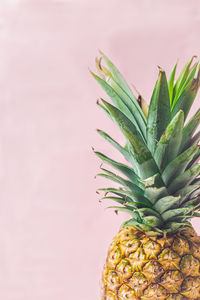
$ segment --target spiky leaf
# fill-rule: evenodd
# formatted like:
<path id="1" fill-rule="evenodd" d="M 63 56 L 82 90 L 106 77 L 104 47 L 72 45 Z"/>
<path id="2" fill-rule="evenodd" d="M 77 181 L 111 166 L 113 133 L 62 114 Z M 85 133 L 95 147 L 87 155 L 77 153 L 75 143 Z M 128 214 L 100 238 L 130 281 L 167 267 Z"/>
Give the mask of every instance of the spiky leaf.
<path id="1" fill-rule="evenodd" d="M 200 123 L 200 108 L 187 124 L 184 128 L 183 130 L 181 143 L 179 152 L 181 152 L 187 146 L 190 141 L 190 140 L 194 133 Z"/>
<path id="2" fill-rule="evenodd" d="M 185 119 L 186 119 L 191 107 L 193 103 L 200 86 L 200 64 L 197 69 L 197 72 L 194 77 L 186 87 L 180 96 L 177 100 L 175 105 L 173 109 L 172 110 L 171 117 L 173 118 L 179 110 L 183 110 Z"/>
<path id="3" fill-rule="evenodd" d="M 105 139 L 113 146 L 123 155 L 125 159 L 131 163 L 133 162 L 133 160 L 129 152 L 118 143 L 111 137 L 105 132 L 101 130 L 97 129 L 97 132 Z"/>
<path id="4" fill-rule="evenodd" d="M 134 114 L 133 114 L 132 110 L 125 100 L 123 96 L 122 99 L 117 93 L 108 83 L 98 76 L 92 72 L 91 73 L 93 76 L 105 91 L 110 98 L 119 110 L 125 114 L 126 114 L 127 117 L 135 126 L 143 139 L 145 139 L 144 133 L 145 134 L 144 130 L 145 128 L 145 124 L 138 123 L 136 119 Z"/>
<path id="5" fill-rule="evenodd" d="M 177 65 L 177 63 L 176 63 L 170 75 L 168 83 L 169 96 L 170 100 L 170 105 L 171 107 L 173 102 L 173 98 L 174 82 L 175 76 Z"/>
<path id="6" fill-rule="evenodd" d="M 174 117 L 169 124 L 160 139 L 157 145 L 156 144 L 156 149 L 154 155 L 155 160 L 160 170 L 162 171 L 166 165 L 176 157 L 178 153 L 182 137 L 182 130 L 184 122 L 184 115 L 183 111 L 179 111 Z"/>
<path id="7" fill-rule="evenodd" d="M 139 186 L 143 185 L 138 181 L 138 177 L 133 170 L 133 169 L 126 165 L 118 162 L 108 157 L 102 153 L 100 152 L 94 151 L 95 154 L 103 161 L 115 168 L 121 172 L 131 181 L 135 184 Z"/>
<path id="8" fill-rule="evenodd" d="M 194 166 L 187 170 L 176 178 L 174 180 L 170 185 L 168 188 L 169 193 L 173 194 L 174 193 L 182 187 L 185 186 L 189 185 L 199 174 L 200 172 L 200 164 L 199 164 L 194 165 Z"/>
<path id="9" fill-rule="evenodd" d="M 166 76 L 164 71 L 160 69 L 159 76 L 159 77 L 154 89 L 149 108 L 147 124 L 147 140 L 148 146 L 152 153 L 154 152 L 155 146 L 160 139 L 161 136 L 165 130 L 170 121 L 170 103 L 168 87 Z"/>
<path id="10" fill-rule="evenodd" d="M 193 158 L 195 154 L 196 154 L 198 150 L 198 146 L 197 145 L 193 145 L 178 156 L 172 161 L 169 163 L 165 169 L 162 174 L 163 181 L 164 181 L 166 185 L 169 185 L 171 181 L 182 173 L 186 168 L 189 163 Z"/>
<path id="11" fill-rule="evenodd" d="M 141 178 L 147 178 L 154 174 L 157 170 L 158 170 L 154 160 L 149 150 L 141 138 L 136 128 L 133 123 L 130 122 L 130 121 L 122 112 L 112 105 L 105 101 L 103 101 L 104 105 L 106 106 L 113 118 L 116 122 L 130 143 L 133 149 L 133 154 L 134 158 L 137 162 L 140 168 L 140 174 Z"/>
<path id="12" fill-rule="evenodd" d="M 180 215 L 184 214 L 184 215 L 190 212 L 193 208 L 194 207 L 190 208 L 192 207 L 188 207 L 186 208 L 180 208 L 168 210 L 165 212 L 161 214 L 162 218 L 165 222 L 168 221 L 173 218 Z"/>
<path id="13" fill-rule="evenodd" d="M 195 56 L 194 56 L 188 61 L 190 62 L 187 62 L 179 76 L 174 87 L 174 96 L 172 109 L 174 107 L 180 95 L 183 88 L 184 87 L 190 72 L 190 67 Z"/>
<path id="14" fill-rule="evenodd" d="M 180 202 L 181 197 L 180 196 L 176 197 L 171 196 L 167 196 L 163 198 L 161 198 L 155 203 L 153 207 L 161 214 L 166 211 L 175 206 L 178 206 Z"/>

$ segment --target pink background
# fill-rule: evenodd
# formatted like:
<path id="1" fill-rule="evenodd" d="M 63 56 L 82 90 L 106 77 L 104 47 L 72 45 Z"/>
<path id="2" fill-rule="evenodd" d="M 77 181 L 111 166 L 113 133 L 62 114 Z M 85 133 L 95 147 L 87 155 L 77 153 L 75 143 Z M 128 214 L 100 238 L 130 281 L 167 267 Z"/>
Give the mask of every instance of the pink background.
<path id="1" fill-rule="evenodd" d="M 97 49 L 103 50 L 120 68 L 130 84 L 134 83 L 145 98 L 149 99 L 157 74 L 157 64 L 169 71 L 178 57 L 181 66 L 194 54 L 198 55 L 200 48 L 200 4 L 198 0 L 171 0 L 166 1 L 154 0 L 107 0 L 101 1 L 87 0 L 33 0 L 21 1 L 1 0 L 0 5 L 0 176 L 1 183 L 0 192 L 0 298 L 4 300 L 53 300 L 57 299 L 76 300 L 99 300 L 101 270 L 104 262 L 108 245 L 125 216 L 115 214 L 98 203 L 99 196 L 95 192 L 97 187 L 107 186 L 108 182 L 99 178 L 94 181 L 94 176 L 99 170 L 100 161 L 92 154 L 91 146 L 119 158 L 118 154 L 95 132 L 95 128 L 103 129 L 117 138 L 121 137 L 116 128 L 96 106 L 96 98 L 105 95 L 89 74 L 88 67 L 94 69 L 94 59 L 97 54 Z M 193 113 L 199 106 L 199 97 L 193 108 Z M 199 222 L 194 220 L 195 227 L 200 233 Z"/>

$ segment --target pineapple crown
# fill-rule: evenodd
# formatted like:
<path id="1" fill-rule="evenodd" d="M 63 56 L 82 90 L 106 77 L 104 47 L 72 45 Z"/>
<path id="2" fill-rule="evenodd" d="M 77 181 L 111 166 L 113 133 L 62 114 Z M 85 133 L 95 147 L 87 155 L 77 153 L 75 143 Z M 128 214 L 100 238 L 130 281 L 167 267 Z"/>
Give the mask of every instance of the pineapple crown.
<path id="1" fill-rule="evenodd" d="M 200 63 L 198 62 L 192 65 L 194 57 L 187 63 L 175 81 L 176 63 L 167 81 L 165 71 L 159 68 L 159 75 L 154 88 L 149 107 L 140 94 L 137 99 L 117 68 L 101 51 L 101 58 L 95 60 L 100 77 L 91 72 L 93 76 L 109 96 L 113 103 L 113 105 L 102 99 L 96 103 L 119 127 L 126 139 L 126 145 L 122 146 L 109 135 L 100 129 L 96 131 L 121 153 L 128 163 L 127 165 L 114 160 L 99 152 L 94 152 L 101 160 L 123 174 L 123 177 L 101 167 L 102 173 L 98 174 L 120 185 L 119 188 L 112 187 L 98 189 L 105 193 L 103 199 L 110 199 L 116 201 L 121 206 L 109 206 L 117 211 L 122 211 L 131 215 L 131 219 L 122 224 L 122 226 L 131 225 L 149 234 L 165 234 L 174 232 L 191 226 L 190 220 L 194 217 L 199 217 L 200 197 L 199 193 L 200 189 L 200 166 L 197 162 L 200 156 L 200 147 L 198 143 L 200 139 L 200 132 L 195 133 L 200 121 L 200 110 L 184 125 L 186 119 L 200 86 Z M 102 66 L 102 58 L 106 64 L 108 68 Z"/>

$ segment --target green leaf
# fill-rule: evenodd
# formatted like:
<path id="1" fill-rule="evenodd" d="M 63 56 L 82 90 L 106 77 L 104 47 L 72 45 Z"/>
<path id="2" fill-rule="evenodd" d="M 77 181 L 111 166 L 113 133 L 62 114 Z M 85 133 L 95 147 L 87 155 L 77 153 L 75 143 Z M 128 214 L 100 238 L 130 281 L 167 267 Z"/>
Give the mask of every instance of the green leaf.
<path id="1" fill-rule="evenodd" d="M 146 145 L 141 138 L 135 126 L 134 125 L 122 112 L 112 105 L 105 101 L 103 101 L 104 104 L 107 108 L 117 124 L 124 134 L 131 145 L 133 149 L 133 152 L 134 158 L 137 162 L 139 166 L 140 174 L 139 174 L 142 179 L 148 178 L 149 177 L 158 172 L 158 169 L 152 156 L 149 150 Z"/>
<path id="2" fill-rule="evenodd" d="M 160 199 L 155 203 L 153 207 L 161 214 L 170 209 L 171 208 L 175 207 L 173 206 L 178 206 L 180 201 L 181 196 L 175 197 L 171 196 L 167 196 L 165 197 L 164 197 Z"/>
<path id="3" fill-rule="evenodd" d="M 178 216 L 183 214 L 184 215 L 191 211 L 191 207 L 186 207 L 188 208 L 178 208 L 169 210 L 161 214 L 162 218 L 165 222 L 168 221 L 174 217 Z"/>
<path id="4" fill-rule="evenodd" d="M 182 71 L 178 78 L 174 87 L 174 91 L 173 108 L 176 103 L 178 98 L 179 97 L 182 90 L 185 85 L 185 81 L 186 82 L 190 72 L 190 67 L 194 58 L 196 57 L 194 55 L 185 66 Z"/>
<path id="5" fill-rule="evenodd" d="M 138 124 L 140 124 L 140 127 L 144 135 L 146 134 L 146 119 L 140 107 L 131 90 L 119 71 L 109 59 L 101 52 L 100 52 L 104 60 L 109 68 L 111 75 L 108 79 L 107 75 L 107 80 L 116 92 L 126 103 L 135 117 L 137 121 Z"/>
<path id="6" fill-rule="evenodd" d="M 181 95 L 184 90 L 186 87 L 194 77 L 198 66 L 198 63 L 195 63 L 193 67 L 191 67 L 187 78 L 184 83 L 181 89 L 180 90 L 179 95 L 177 94 L 177 100 L 179 97 L 180 94 Z"/>
<path id="7" fill-rule="evenodd" d="M 132 226 L 136 227 L 137 228 L 142 231 L 146 231 L 144 232 L 151 230 L 151 227 L 140 223 L 134 219 L 131 219 L 127 221 L 122 224 L 121 227 Z"/>
<path id="8" fill-rule="evenodd" d="M 164 184 L 161 177 L 159 173 L 156 174 L 148 178 L 143 180 L 141 179 L 139 180 L 146 188 L 151 187 L 162 187 Z"/>
<path id="9" fill-rule="evenodd" d="M 138 216 L 139 215 L 135 212 L 127 208 L 118 206 L 111 206 L 107 207 L 107 209 L 111 209 L 109 208 L 115 209 L 116 212 L 121 211 L 129 214 L 134 218 L 137 220 Z"/>
<path id="10" fill-rule="evenodd" d="M 190 198 L 197 197 L 195 196 L 200 196 L 200 185 L 198 184 L 199 187 L 197 187 L 199 188 L 192 192 L 192 194 L 190 196 Z"/>
<path id="11" fill-rule="evenodd" d="M 96 104 L 105 112 L 110 119 L 112 119 L 108 110 L 100 103 L 99 104 L 99 100 L 97 100 Z"/>
<path id="12" fill-rule="evenodd" d="M 180 147 L 179 152 L 182 152 L 186 147 L 190 141 L 190 140 L 200 123 L 200 109 L 198 109 L 198 111 L 196 113 L 190 120 L 184 128 L 183 131 L 181 143 Z"/>
<path id="13" fill-rule="evenodd" d="M 181 214 L 178 216 L 173 217 L 170 221 L 173 222 L 177 222 L 184 223 L 188 221 L 186 220 L 191 220 L 193 214 L 193 212 L 191 216 L 191 214 Z"/>
<path id="14" fill-rule="evenodd" d="M 194 179 L 191 183 L 195 185 L 200 185 L 200 177 L 198 177 Z"/>
<path id="15" fill-rule="evenodd" d="M 132 201 L 141 201 L 139 200 L 143 199 L 144 192 L 141 188 L 140 192 L 138 189 L 137 193 L 135 190 L 134 192 L 132 191 L 124 190 L 123 188 L 119 188 L 119 189 L 112 187 L 108 187 L 110 188 L 99 188 L 98 191 L 102 191 L 106 193 L 106 194 L 110 192 L 113 193 L 121 195 L 126 196 L 132 199 Z"/>
<path id="16" fill-rule="evenodd" d="M 106 199 L 111 200 L 112 200 L 123 205 L 124 205 L 125 200 L 123 198 L 119 197 L 107 196 L 108 197 L 104 197 L 100 199 L 100 203 L 102 200 L 108 200 Z"/>
<path id="17" fill-rule="evenodd" d="M 184 115 L 183 111 L 179 111 L 174 117 L 169 124 L 160 139 L 156 147 L 154 155 L 154 158 L 160 170 L 162 171 L 167 164 L 177 156 L 179 149 L 181 141 L 182 135 L 182 130 L 184 122 Z"/>
<path id="18" fill-rule="evenodd" d="M 193 217 L 200 217 L 200 213 L 196 212 L 193 214 Z"/>
<path id="19" fill-rule="evenodd" d="M 153 153 L 156 145 L 167 126 L 170 121 L 170 103 L 168 87 L 166 76 L 164 71 L 160 69 L 159 76 L 159 77 L 154 89 L 149 108 L 147 124 L 147 140 L 148 146 L 151 152 Z"/>
<path id="20" fill-rule="evenodd" d="M 142 231 L 148 231 L 152 229 L 153 227 L 154 231 L 156 227 L 161 225 L 161 221 L 160 218 L 152 215 L 150 217 L 149 215 L 147 216 L 141 217 L 138 211 L 134 211 L 134 213 L 138 213 L 138 216 L 134 216 L 133 214 L 133 219 L 137 221 L 139 224 L 141 230 L 142 228 Z M 126 227 L 127 226 L 131 224 L 132 224 L 133 227 L 135 224 L 131 222 L 130 223 L 130 220 L 122 224 L 125 226 L 126 223 Z"/>
<path id="21" fill-rule="evenodd" d="M 169 78 L 168 85 L 169 94 L 170 102 L 170 106 L 172 106 L 173 99 L 173 95 L 174 83 L 175 76 L 177 65 L 177 63 L 176 63 L 173 69 Z"/>
<path id="22" fill-rule="evenodd" d="M 109 193 L 113 193 L 120 196 L 123 196 L 125 199 L 126 201 L 126 197 L 136 203 L 139 202 L 143 202 L 147 207 L 151 207 L 152 206 L 150 201 L 146 198 L 145 199 L 143 191 L 129 191 L 121 189 L 111 188 L 101 188 L 103 189 L 98 189 L 99 191 L 103 191 L 107 194 L 106 195 Z"/>
<path id="23" fill-rule="evenodd" d="M 151 227 L 154 228 L 158 226 L 158 227 L 161 226 L 162 222 L 161 222 L 160 218 L 158 218 L 154 216 L 147 216 L 143 218 L 143 221 L 146 225 Z"/>
<path id="24" fill-rule="evenodd" d="M 178 190 L 182 187 L 188 185 L 199 175 L 200 171 L 200 164 L 199 164 L 194 165 L 194 166 L 187 170 L 176 178 L 172 182 L 168 188 L 168 192 L 171 194 L 175 193 Z"/>
<path id="25" fill-rule="evenodd" d="M 194 184 L 194 185 L 185 186 L 179 190 L 175 193 L 175 196 L 179 196 L 181 197 L 180 204 L 184 203 L 186 199 L 187 200 L 190 196 L 191 194 L 199 188 L 199 185 L 198 184 Z"/>
<path id="26" fill-rule="evenodd" d="M 198 162 L 200 158 L 200 146 L 198 146 L 198 151 L 197 152 L 190 163 L 188 164 L 187 169 L 188 169 Z"/>
<path id="27" fill-rule="evenodd" d="M 148 205 L 144 202 L 125 202 L 124 205 L 126 205 L 126 204 L 130 207 L 132 207 L 136 209 L 145 208 L 152 208 L 152 205 Z"/>
<path id="28" fill-rule="evenodd" d="M 120 73 L 119 71 L 109 59 L 101 50 L 100 53 L 102 56 L 107 65 L 108 66 L 111 73 L 113 77 L 116 82 L 132 100 L 136 105 L 137 106 L 138 106 L 137 101 L 134 96 L 130 88 L 123 77 Z"/>
<path id="29" fill-rule="evenodd" d="M 174 232 L 178 230 L 179 228 L 179 231 L 181 227 L 185 228 L 186 227 L 192 227 L 192 225 L 188 222 L 184 221 L 186 222 L 168 222 L 164 228 L 166 229 L 163 231 L 168 232 Z"/>
<path id="30" fill-rule="evenodd" d="M 180 215 L 176 217 L 174 217 L 169 221 L 174 222 L 181 223 L 185 224 L 191 220 L 193 214 L 193 212 L 191 216 L 191 214 Z"/>
<path id="31" fill-rule="evenodd" d="M 182 204 L 182 207 L 187 207 L 191 205 L 199 205 L 200 201 L 200 197 L 199 196 L 195 196 L 197 197 L 191 199 L 187 201 Z"/>
<path id="32" fill-rule="evenodd" d="M 110 98 L 119 110 L 124 113 L 127 117 L 135 126 L 140 134 L 141 137 L 145 139 L 144 136 L 143 132 L 141 128 L 141 124 L 138 124 L 136 119 L 131 110 L 127 105 L 124 98 L 122 99 L 110 85 L 101 78 L 93 73 L 92 71 L 91 73 L 93 76 L 105 91 Z M 145 124 L 144 126 L 146 127 Z"/>
<path id="33" fill-rule="evenodd" d="M 159 187 L 161 188 L 153 187 L 150 187 L 146 188 L 144 195 L 152 204 L 156 204 L 154 203 L 159 199 L 168 195 L 168 191 L 167 191 L 166 187 Z"/>
<path id="34" fill-rule="evenodd" d="M 143 186 L 142 185 L 138 180 L 138 177 L 133 170 L 133 169 L 126 165 L 118 162 L 108 157 L 102 153 L 94 151 L 94 152 L 100 159 L 113 167 L 121 172 L 131 181 L 135 184 L 139 186 Z"/>
<path id="35" fill-rule="evenodd" d="M 127 150 L 118 143 L 106 133 L 104 131 L 97 129 L 97 132 L 105 139 L 113 146 L 123 155 L 126 160 L 132 164 L 133 162 L 133 160 L 131 156 Z"/>
<path id="36" fill-rule="evenodd" d="M 161 217 L 159 213 L 155 210 L 153 209 L 155 208 L 140 208 L 136 210 L 140 215 L 142 219 L 146 216 L 154 216 L 158 218 L 159 219 L 161 219 Z"/>
<path id="37" fill-rule="evenodd" d="M 194 144 L 198 144 L 200 140 L 200 131 L 198 132 L 191 138 L 186 146 L 186 148 L 189 147 Z"/>
<path id="38" fill-rule="evenodd" d="M 135 172 L 138 176 L 138 177 L 142 177 L 141 176 L 140 164 L 138 163 L 136 155 L 135 155 L 133 147 L 127 137 L 126 138 L 127 141 L 124 147 L 128 152 L 132 159 L 132 163 L 131 164 Z"/>
<path id="39" fill-rule="evenodd" d="M 126 208 L 131 211 L 133 211 L 133 207 L 134 209 L 138 209 L 138 205 L 142 205 L 140 204 L 145 205 L 141 202 L 142 203 L 135 202 L 137 203 L 125 201 L 125 199 L 120 197 L 107 196 L 100 199 L 103 200 L 112 200 L 122 205 Z M 111 208 L 110 206 L 107 208 Z"/>
<path id="40" fill-rule="evenodd" d="M 195 154 L 196 154 L 198 150 L 198 146 L 197 145 L 193 145 L 182 153 L 169 163 L 165 169 L 162 174 L 163 181 L 164 181 L 166 185 L 169 185 L 173 179 L 180 175 L 182 173 L 183 173 L 189 163 L 193 158 Z"/>
<path id="41" fill-rule="evenodd" d="M 184 118 L 186 119 L 191 107 L 193 103 L 197 93 L 200 86 L 200 65 L 198 65 L 197 72 L 194 77 L 188 85 L 187 85 L 182 93 L 177 100 L 177 101 L 173 109 L 172 108 L 171 117 L 173 118 L 175 115 L 179 110 L 183 110 L 184 112 Z"/>
<path id="42" fill-rule="evenodd" d="M 134 184 L 130 181 L 123 178 L 104 168 L 100 168 L 107 174 L 101 173 L 97 174 L 97 176 L 105 177 L 106 178 L 122 185 L 127 187 L 128 189 L 132 191 L 132 190 L 137 192 L 142 193 L 142 191 L 138 186 Z"/>

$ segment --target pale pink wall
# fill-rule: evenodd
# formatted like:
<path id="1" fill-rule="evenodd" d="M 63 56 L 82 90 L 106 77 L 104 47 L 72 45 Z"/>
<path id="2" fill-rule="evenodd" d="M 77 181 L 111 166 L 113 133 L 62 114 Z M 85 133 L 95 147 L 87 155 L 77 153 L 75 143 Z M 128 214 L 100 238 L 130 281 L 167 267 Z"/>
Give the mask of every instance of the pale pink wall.
<path id="1" fill-rule="evenodd" d="M 112 211 L 104 210 L 105 205 L 100 205 L 95 189 L 109 184 L 102 179 L 93 180 L 101 162 L 92 154 L 91 145 L 108 154 L 111 149 L 94 131 L 99 127 L 118 137 L 118 131 L 95 105 L 96 98 L 104 94 L 89 74 L 88 67 L 94 69 L 94 59 L 99 48 L 112 58 L 123 72 L 129 83 L 134 83 L 148 100 L 158 73 L 156 65 L 160 65 L 168 71 L 179 57 L 181 65 L 193 55 L 200 53 L 200 5 L 198 0 L 173 0 L 169 1 L 153 0 L 110 0 L 98 1 L 90 0 L 53 1 L 31 0 L 23 1 L 1 0 L 0 7 L 0 169 L 0 298 L 4 300 L 98 300 L 100 275 L 108 244 L 123 220 L 125 216 L 116 217 Z M 197 98 L 193 112 L 200 106 Z M 200 232 L 197 220 L 194 227 Z M 119 156 L 114 152 L 115 157 Z"/>

